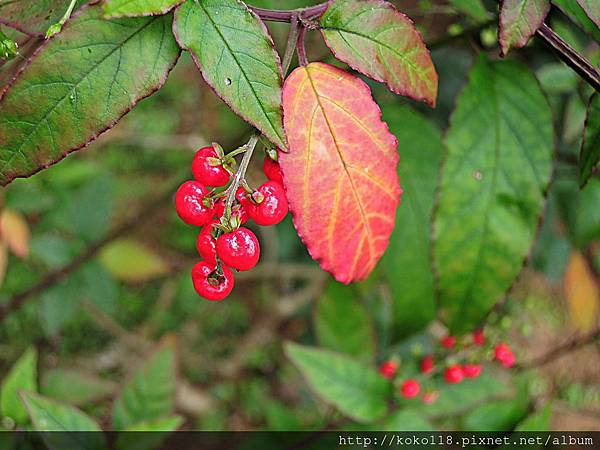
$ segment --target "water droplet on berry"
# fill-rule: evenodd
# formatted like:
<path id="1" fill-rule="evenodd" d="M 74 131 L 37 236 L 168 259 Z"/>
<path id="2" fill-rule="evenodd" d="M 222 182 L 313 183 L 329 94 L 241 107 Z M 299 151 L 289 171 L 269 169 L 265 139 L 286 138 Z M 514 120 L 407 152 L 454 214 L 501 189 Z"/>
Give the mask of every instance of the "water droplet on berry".
<path id="1" fill-rule="evenodd" d="M 476 171 L 473 173 L 473 177 L 478 181 L 481 181 L 483 177 L 483 175 L 480 171 Z"/>

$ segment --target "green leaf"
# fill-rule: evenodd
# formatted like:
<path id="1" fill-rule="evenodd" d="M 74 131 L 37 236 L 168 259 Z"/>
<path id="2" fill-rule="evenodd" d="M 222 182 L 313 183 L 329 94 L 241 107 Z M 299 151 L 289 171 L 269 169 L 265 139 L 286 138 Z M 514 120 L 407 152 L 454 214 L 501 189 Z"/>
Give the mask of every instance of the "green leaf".
<path id="1" fill-rule="evenodd" d="M 104 4 L 104 17 L 107 18 L 130 17 L 156 15 L 160 15 L 165 14 L 183 2 L 183 0 L 106 0 Z"/>
<path id="2" fill-rule="evenodd" d="M 116 450 L 153 450 L 161 447 L 164 440 L 168 437 L 170 433 L 176 430 L 183 424 L 184 420 L 182 416 L 169 416 L 150 421 L 141 422 L 127 428 L 125 433 L 119 433 L 116 444 Z"/>
<path id="3" fill-rule="evenodd" d="M 548 431 L 550 430 L 552 413 L 552 404 L 548 403 L 540 410 L 530 415 L 526 418 L 517 426 L 516 431 L 526 432 L 527 431 L 535 432 Z"/>
<path id="4" fill-rule="evenodd" d="M 167 335 L 155 350 L 137 370 L 123 388 L 121 393 L 115 402 L 113 412 L 113 427 L 118 430 L 123 430 L 142 422 L 146 422 L 159 419 L 170 414 L 174 409 L 177 372 L 176 353 L 176 341 L 173 335 Z"/>
<path id="5" fill-rule="evenodd" d="M 100 253 L 99 258 L 102 265 L 114 276 L 118 279 L 129 282 L 142 282 L 168 274 L 169 268 L 166 262 L 157 254 L 143 245 L 135 241 L 128 239 L 120 239 L 114 241 L 106 246 Z"/>
<path id="6" fill-rule="evenodd" d="M 0 415 L 4 417 L 9 417 L 18 425 L 23 425 L 27 423 L 28 415 L 18 395 L 19 391 L 29 391 L 33 392 L 37 391 L 37 352 L 35 348 L 31 347 L 25 351 L 25 352 L 13 366 L 2 382 L 0 390 Z"/>
<path id="7" fill-rule="evenodd" d="M 460 14 L 464 14 L 471 18 L 475 23 L 480 24 L 485 22 L 491 19 L 491 15 L 484 5 L 481 0 L 450 0 L 449 2 Z"/>
<path id="8" fill-rule="evenodd" d="M 102 450 L 106 447 L 102 437 L 101 430 L 96 422 L 77 408 L 61 404 L 36 394 L 23 392 L 21 396 L 36 431 L 59 431 L 64 433 L 45 433 L 41 436 L 51 450 L 77 449 L 88 450 Z M 96 433 L 72 433 L 76 432 L 91 431 Z"/>
<path id="9" fill-rule="evenodd" d="M 58 368 L 46 371 L 43 378 L 41 388 L 41 393 L 58 401 L 64 402 L 78 406 L 85 405 L 94 402 L 110 395 L 116 390 L 116 384 L 92 374 L 75 369 L 66 369 Z"/>
<path id="10" fill-rule="evenodd" d="M 550 9 L 550 0 L 504 0 L 501 4 L 500 18 L 498 32 L 500 42 L 503 55 L 506 55 L 511 48 L 519 48 L 524 47 L 542 24 Z"/>
<path id="11" fill-rule="evenodd" d="M 286 354 L 304 375 L 312 389 L 325 401 L 333 405 L 343 414 L 359 422 L 371 422 L 379 419 L 384 416 L 387 410 L 387 402 L 391 392 L 391 384 L 372 368 L 364 365 L 346 356 L 334 352 L 287 343 L 285 347 Z"/>
<path id="12" fill-rule="evenodd" d="M 378 81 L 385 82 L 390 90 L 401 95 L 424 101 L 430 105 L 435 107 L 438 84 L 438 77 L 427 49 L 420 35 L 409 18 L 395 9 L 391 3 L 378 0 L 334 0 L 320 19 L 321 30 L 327 44 L 337 59 L 347 63 L 353 68 Z"/>
<path id="13" fill-rule="evenodd" d="M 598 165 L 600 161 L 600 95 L 595 93 L 590 100 L 580 154 L 579 159 L 579 182 L 581 189 L 585 186 L 594 171 L 598 169 Z"/>
<path id="14" fill-rule="evenodd" d="M 598 42 L 600 42 L 600 29 L 588 16 L 582 7 L 578 4 L 578 0 L 552 0 L 552 3 L 559 7 L 572 21 L 578 25 Z"/>
<path id="15" fill-rule="evenodd" d="M 593 21 L 596 26 L 600 28 L 600 3 L 596 0 L 577 0 L 582 9 L 586 12 L 587 16 Z"/>
<path id="16" fill-rule="evenodd" d="M 436 310 L 430 246 L 430 235 L 436 184 L 444 150 L 439 128 L 409 107 L 392 104 L 382 106 L 383 118 L 388 124 L 392 133 L 397 137 L 399 144 L 400 162 L 398 166 L 398 173 L 404 190 L 401 203 L 396 214 L 396 226 L 390 239 L 390 243 L 381 263 L 393 297 L 393 337 L 404 337 L 422 329 L 435 317 Z"/>
<path id="17" fill-rule="evenodd" d="M 409 409 L 403 409 L 395 412 L 378 424 L 376 431 L 434 431 L 435 429 L 422 415 Z"/>
<path id="18" fill-rule="evenodd" d="M 59 21 L 66 12 L 69 2 L 64 0 L 27 0 L 7 1 L 0 1 L 0 23 L 26 33 L 31 33 L 43 36 L 48 28 L 53 24 Z M 77 0 L 75 9 L 77 9 L 88 0 Z"/>
<path id="19" fill-rule="evenodd" d="M 453 332 L 465 332 L 477 326 L 497 300 L 510 288 L 532 246 L 543 207 L 551 172 L 553 147 L 553 136 L 551 112 L 536 80 L 527 67 L 514 61 L 489 61 L 482 56 L 470 73 L 469 82 L 458 100 L 447 136 L 448 155 L 443 169 L 434 226 L 434 252 L 438 277 L 439 298 L 445 320 Z"/>
<path id="20" fill-rule="evenodd" d="M 318 301 L 315 312 L 315 327 L 317 336 L 322 347 L 362 359 L 371 360 L 375 353 L 375 336 L 369 313 L 361 302 L 353 288 L 333 281 L 329 285 L 323 297 Z"/>
<path id="21" fill-rule="evenodd" d="M 110 128 L 140 100 L 150 95 L 162 86 L 180 53 L 171 31 L 171 16 L 108 21 L 100 18 L 100 7 L 90 7 L 85 9 L 68 23 L 60 34 L 42 44 L 16 78 L 8 85 L 0 102 L 0 184 L 6 184 L 16 177 L 28 176 L 63 158 L 69 153 L 87 145 L 100 134 Z"/>
<path id="22" fill-rule="evenodd" d="M 82 295 L 79 275 L 75 274 L 67 278 L 60 283 L 47 290 L 42 294 L 37 307 L 42 329 L 48 337 L 52 337 L 59 333 L 65 324 L 69 322 L 75 315 Z"/>
<path id="23" fill-rule="evenodd" d="M 261 20 L 239 0 L 188 0 L 177 8 L 175 15 L 174 33 L 180 46 L 190 51 L 205 80 L 231 108 L 236 113 L 264 133 L 267 138 L 282 149 L 286 149 L 282 118 L 281 95 L 282 77 L 280 59 L 274 48 L 273 42 Z"/>

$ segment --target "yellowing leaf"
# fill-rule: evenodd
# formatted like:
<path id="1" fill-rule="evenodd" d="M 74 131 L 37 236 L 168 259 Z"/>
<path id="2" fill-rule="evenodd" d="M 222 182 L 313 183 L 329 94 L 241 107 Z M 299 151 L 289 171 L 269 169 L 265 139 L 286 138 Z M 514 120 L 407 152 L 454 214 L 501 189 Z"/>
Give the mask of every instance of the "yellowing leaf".
<path id="1" fill-rule="evenodd" d="M 165 275 L 169 270 L 167 263 L 157 254 L 138 242 L 128 239 L 121 239 L 113 242 L 106 246 L 101 252 L 99 256 L 100 261 L 108 271 L 112 273 L 115 277 L 123 281 L 132 282 L 141 282 Z"/>
<path id="2" fill-rule="evenodd" d="M 17 213 L 17 212 L 5 209 L 0 214 L 0 236 L 4 242 L 8 245 L 9 249 L 17 256 L 21 258 L 27 257 L 29 253 L 30 232 L 27 223 L 21 214 Z"/>
<path id="3" fill-rule="evenodd" d="M 600 307 L 600 292 L 594 276 L 585 259 L 579 252 L 574 251 L 571 256 L 564 278 L 564 285 L 566 300 L 567 298 L 570 319 L 573 325 L 579 330 L 583 332 L 588 332 L 595 326 L 598 320 L 598 315 Z"/>

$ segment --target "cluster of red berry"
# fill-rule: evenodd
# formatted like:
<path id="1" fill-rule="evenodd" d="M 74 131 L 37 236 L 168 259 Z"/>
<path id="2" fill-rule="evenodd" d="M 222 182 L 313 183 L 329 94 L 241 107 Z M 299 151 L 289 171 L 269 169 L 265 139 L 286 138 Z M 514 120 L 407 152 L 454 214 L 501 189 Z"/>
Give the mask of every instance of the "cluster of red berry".
<path id="1" fill-rule="evenodd" d="M 441 374 L 444 381 L 449 384 L 461 383 L 465 378 L 472 379 L 479 377 L 483 370 L 482 360 L 492 353 L 492 347 L 486 348 L 486 339 L 482 330 L 477 330 L 471 334 L 470 338 L 462 341 L 459 349 L 462 354 L 450 355 L 451 351 L 457 350 L 457 339 L 453 336 L 447 336 L 440 340 L 440 345 L 443 349 L 437 355 L 431 354 L 425 356 L 421 359 L 419 369 L 421 376 L 403 380 L 399 386 L 402 397 L 409 399 L 417 397 L 421 391 L 422 385 L 436 375 Z M 516 358 L 509 345 L 505 343 L 499 343 L 493 349 L 493 358 L 506 368 L 510 368 L 514 366 Z M 383 363 L 379 369 L 381 375 L 390 380 L 394 378 L 399 368 L 399 363 L 392 359 Z M 429 390 L 423 394 L 422 401 L 427 404 L 435 402 L 440 394 L 438 390 Z M 461 359 L 468 361 L 461 364 L 456 363 L 442 364 L 440 369 L 436 370 L 435 358 L 443 360 L 447 358 L 452 360 Z"/>
<path id="2" fill-rule="evenodd" d="M 235 163 L 234 156 L 224 154 L 223 149 L 216 143 L 211 147 L 204 147 L 197 151 L 192 162 L 192 172 L 195 179 L 184 182 L 179 188 L 175 196 L 176 211 L 181 219 L 188 224 L 201 227 L 196 243 L 197 250 L 202 259 L 192 268 L 192 279 L 194 287 L 198 294 L 208 300 L 218 301 L 223 299 L 231 293 L 234 285 L 234 276 L 232 270 L 243 271 L 249 270 L 257 264 L 260 256 L 260 245 L 255 235 L 250 229 L 241 226 L 251 219 L 258 225 L 267 226 L 281 222 L 288 212 L 288 205 L 279 164 L 267 155 L 262 169 L 269 180 L 253 191 L 244 180 L 239 187 L 230 184 Z M 235 195 L 228 195 L 235 188 Z"/>

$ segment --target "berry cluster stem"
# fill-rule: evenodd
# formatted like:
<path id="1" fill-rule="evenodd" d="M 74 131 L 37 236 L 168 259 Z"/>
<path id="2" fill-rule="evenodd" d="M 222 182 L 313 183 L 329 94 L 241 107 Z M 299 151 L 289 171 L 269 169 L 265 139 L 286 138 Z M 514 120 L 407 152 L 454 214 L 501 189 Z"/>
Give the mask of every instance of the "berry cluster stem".
<path id="1" fill-rule="evenodd" d="M 235 195 L 238 188 L 245 178 L 246 172 L 255 148 L 259 138 L 259 136 L 256 132 L 244 146 L 245 150 L 243 158 L 237 171 L 233 178 L 230 186 L 228 189 L 228 194 L 226 200 L 224 216 L 228 221 L 231 217 L 231 209 L 235 199 Z"/>
<path id="2" fill-rule="evenodd" d="M 321 16 L 325 11 L 329 5 L 329 2 L 325 2 L 314 6 L 293 10 L 274 10 L 255 7 L 250 6 L 250 9 L 263 20 L 279 22 L 291 22 L 293 16 L 299 17 L 301 19 L 313 20 Z"/>

